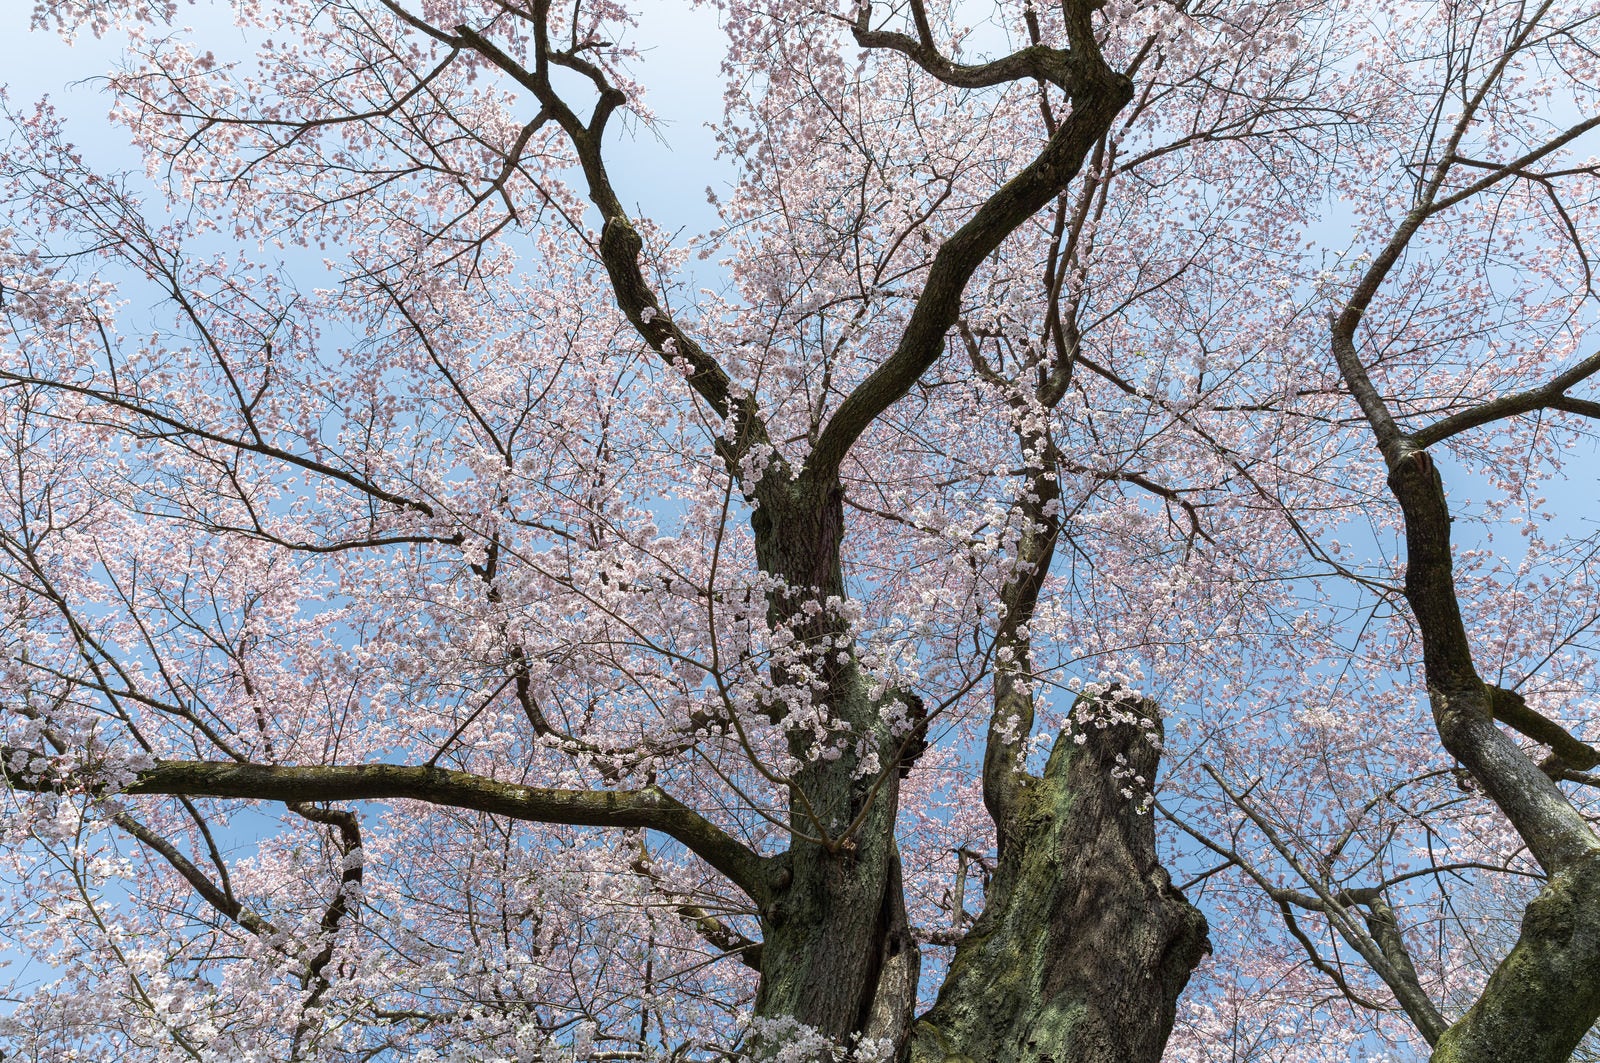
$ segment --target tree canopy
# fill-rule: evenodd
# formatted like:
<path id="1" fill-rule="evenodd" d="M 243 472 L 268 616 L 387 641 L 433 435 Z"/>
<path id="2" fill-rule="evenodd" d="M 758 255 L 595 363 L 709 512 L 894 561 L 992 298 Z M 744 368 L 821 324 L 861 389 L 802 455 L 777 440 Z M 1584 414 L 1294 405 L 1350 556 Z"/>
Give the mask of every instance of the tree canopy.
<path id="1" fill-rule="evenodd" d="M 99 167 L 49 101 L 5 98 L 0 233 L 0 928 L 12 966 L 0 1039 L 9 1061 L 727 1060 L 1087 1063 L 1344 1060 L 1362 1052 L 1445 1061 L 1568 1060 L 1600 1014 L 1599 645 L 1593 244 L 1600 233 L 1600 17 L 1590 0 L 1350 4 L 1337 0 L 717 1 L 724 100 L 713 159 L 675 154 L 650 109 L 651 18 L 619 0 L 217 0 L 231 31 L 187 32 L 177 3 L 76 0 L 37 7 L 34 32 L 117 40 L 123 58 L 104 80 L 112 126 L 144 163 L 127 174 Z M 632 203 L 641 159 L 705 177 L 717 223 L 702 233 Z"/>

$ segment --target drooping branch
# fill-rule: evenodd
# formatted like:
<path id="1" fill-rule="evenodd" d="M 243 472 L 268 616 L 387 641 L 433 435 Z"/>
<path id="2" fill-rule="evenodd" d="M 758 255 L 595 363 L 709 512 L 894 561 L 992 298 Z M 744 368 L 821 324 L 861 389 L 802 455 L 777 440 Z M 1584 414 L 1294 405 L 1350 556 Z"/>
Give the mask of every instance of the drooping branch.
<path id="1" fill-rule="evenodd" d="M 1277 903 L 1286 929 L 1299 945 L 1313 968 L 1329 979 L 1344 997 L 1360 1007 L 1373 1011 L 1384 1010 L 1382 1005 L 1354 988 L 1344 976 L 1339 965 L 1327 961 L 1308 934 L 1302 929 L 1289 903 L 1279 898 Z M 1438 1031 L 1433 1031 L 1433 1036 L 1428 1038 L 1430 1044 L 1436 1040 Z"/>
<path id="2" fill-rule="evenodd" d="M 289 809 L 308 821 L 335 827 L 339 833 L 341 857 L 340 878 L 318 924 L 324 942 L 314 954 L 302 956 L 293 935 L 243 904 L 233 893 L 227 870 L 208 828 L 191 801 L 180 798 L 207 842 L 220 879 L 214 881 L 172 843 L 113 801 L 106 802 L 111 822 L 166 861 L 208 905 L 244 929 L 264 941 L 270 948 L 301 966 L 301 981 L 311 989 L 293 1038 L 297 1047 L 312 1028 L 312 1015 L 332 985 L 327 969 L 334 956 L 337 932 L 351 909 L 351 902 L 364 879 L 359 820 L 352 811 L 316 807 L 308 802 L 286 802 Z M 37 763 L 33 752 L 6 749 L 1 773 L 15 764 L 24 770 L 8 780 L 18 789 L 46 789 L 28 769 Z M 70 749 L 62 736 L 46 723 L 41 726 L 43 740 L 60 755 Z"/>
<path id="3" fill-rule="evenodd" d="M 312 988 L 294 1035 L 295 1056 L 303 1040 L 313 1029 L 312 1015 L 332 985 L 327 969 L 335 953 L 338 932 L 351 908 L 351 901 L 360 889 L 364 879 L 364 865 L 359 818 L 349 810 L 318 807 L 308 802 L 288 802 L 289 809 L 308 821 L 334 827 L 338 834 L 341 857 L 340 878 L 319 922 L 319 930 L 324 939 L 321 948 L 306 961 L 305 981 Z"/>
<path id="4" fill-rule="evenodd" d="M 653 864 L 650 853 L 641 839 L 638 854 L 630 863 L 630 869 L 648 880 L 653 890 L 665 898 L 672 911 L 703 939 L 726 955 L 733 956 L 746 966 L 760 973 L 762 943 L 745 935 L 735 927 L 669 885 Z"/>
<path id="5" fill-rule="evenodd" d="M 768 861 L 756 852 L 656 786 L 624 791 L 596 791 L 530 787 L 447 769 L 401 765 L 281 766 L 208 761 L 162 761 L 138 774 L 121 792 L 137 795 L 162 795 L 280 801 L 294 804 L 400 799 L 478 811 L 525 821 L 601 827 L 654 829 L 675 838 L 757 901 L 765 900 L 769 891 Z M 73 780 L 62 781 L 35 770 L 7 771 L 7 783 L 13 789 L 43 792 L 72 788 Z M 31 751 L 0 746 L 5 765 L 37 763 Z"/>
<path id="6" fill-rule="evenodd" d="M 117 826 L 165 860 L 190 886 L 195 892 L 213 908 L 253 934 L 263 937 L 269 937 L 280 932 L 273 924 L 245 906 L 225 888 L 214 882 L 173 844 L 127 812 L 119 809 L 111 812 L 110 818 Z"/>

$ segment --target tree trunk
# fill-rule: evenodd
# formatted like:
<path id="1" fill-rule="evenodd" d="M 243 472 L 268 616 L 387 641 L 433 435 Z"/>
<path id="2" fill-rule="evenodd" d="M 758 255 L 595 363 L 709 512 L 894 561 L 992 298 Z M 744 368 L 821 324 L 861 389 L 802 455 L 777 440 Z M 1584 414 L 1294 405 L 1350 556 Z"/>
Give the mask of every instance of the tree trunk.
<path id="1" fill-rule="evenodd" d="M 1568 867 L 1551 878 L 1525 911 L 1519 942 L 1495 971 L 1478 1001 L 1441 1038 L 1431 1058 L 1434 1063 L 1504 1063 L 1511 1060 L 1539 1063 L 1566 1061 L 1600 1014 L 1600 857 L 1590 857 Z"/>
<path id="2" fill-rule="evenodd" d="M 836 479 L 820 484 L 805 477 L 791 484 L 766 478 L 752 519 L 760 568 L 788 584 L 769 601 L 769 621 L 794 632 L 798 645 L 820 647 L 803 662 L 811 675 L 797 676 L 775 665 L 774 680 L 779 687 L 821 681 L 830 727 L 842 744 L 837 758 L 808 759 L 808 748 L 816 739 L 808 727 L 791 731 L 791 754 L 802 762 L 791 783 L 791 841 L 784 884 L 762 914 L 762 980 L 755 1007 L 758 1018 L 792 1021 L 840 1046 L 868 1035 L 900 1043 L 914 1007 L 917 955 L 907 927 L 894 830 L 899 794 L 893 755 L 898 747 L 851 656 L 838 653 L 848 625 L 825 604 L 845 597 L 839 557 L 843 526 L 842 494 Z M 756 1038 L 758 1055 L 781 1046 L 782 1030 Z M 862 771 L 863 756 L 876 756 L 878 769 Z M 825 606 L 819 610 L 805 608 L 809 601 Z"/>
<path id="3" fill-rule="evenodd" d="M 1472 772 L 1479 785 L 1509 819 L 1550 878 L 1526 910 L 1518 942 L 1491 977 L 1478 1001 L 1442 1035 L 1431 1058 L 1437 1063 L 1564 1063 L 1600 1014 L 1600 840 L 1555 783 L 1494 722 L 1492 694 L 1475 667 L 1453 577 L 1450 512 L 1441 476 L 1425 449 L 1390 455 L 1390 486 L 1404 513 L 1407 542 L 1406 594 L 1423 643 L 1425 675 L 1435 723 L 1444 747 Z"/>
<path id="4" fill-rule="evenodd" d="M 1079 734 L 1058 736 L 1042 778 L 1027 778 L 1005 837 L 984 912 L 959 945 L 936 1004 L 915 1026 L 907 1058 L 913 1063 L 972 1060 L 996 1063 L 1156 1063 L 1174 1024 L 1176 999 L 1209 946 L 1204 916 L 1182 898 L 1157 860 L 1152 815 L 1142 810 L 1142 792 L 1152 785 L 1159 756 L 1160 717 L 1147 705 L 1118 701 L 1116 710 L 1143 718 L 1151 728 L 1100 718 Z"/>

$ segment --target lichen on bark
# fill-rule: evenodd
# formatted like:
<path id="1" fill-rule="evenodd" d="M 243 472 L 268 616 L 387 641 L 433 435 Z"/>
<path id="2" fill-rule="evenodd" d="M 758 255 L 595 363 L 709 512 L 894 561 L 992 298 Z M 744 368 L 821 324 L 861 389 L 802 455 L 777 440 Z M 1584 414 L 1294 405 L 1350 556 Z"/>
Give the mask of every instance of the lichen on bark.
<path id="1" fill-rule="evenodd" d="M 1073 730 L 1059 734 L 1042 775 L 1026 777 L 1014 816 L 1002 827 L 1003 845 L 984 911 L 957 949 L 935 1006 L 915 1025 L 907 1059 L 912 1063 L 937 1063 L 961 1057 L 1003 1063 L 1136 1063 L 1159 1060 L 1174 1022 L 1176 1001 L 1194 968 L 1210 949 L 1205 918 L 1176 890 L 1157 856 L 1153 821 L 1138 790 L 1154 785 L 1162 732 L 1159 713 L 1148 701 L 1108 699 L 1100 704 L 1080 700 Z"/>

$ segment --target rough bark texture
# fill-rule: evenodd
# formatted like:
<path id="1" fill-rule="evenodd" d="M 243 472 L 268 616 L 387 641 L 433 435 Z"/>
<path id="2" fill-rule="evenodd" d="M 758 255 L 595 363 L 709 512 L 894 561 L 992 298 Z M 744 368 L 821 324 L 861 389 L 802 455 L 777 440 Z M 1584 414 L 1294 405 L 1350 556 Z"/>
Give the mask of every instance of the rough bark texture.
<path id="1" fill-rule="evenodd" d="M 1159 718 L 1147 705 L 1122 701 L 1116 708 L 1145 718 L 1150 730 L 1123 721 L 1059 736 L 1042 777 L 1026 778 L 983 914 L 959 945 L 936 1005 L 915 1025 L 907 1059 L 914 1063 L 941 1063 L 949 1059 L 1017 1063 L 1134 1063 L 1159 1060 L 1171 1029 L 1177 997 L 1209 946 L 1204 916 L 1182 898 L 1157 860 L 1153 818 L 1141 809 L 1139 785 L 1129 799 L 1129 770 L 1152 783 L 1159 756 Z"/>
<path id="2" fill-rule="evenodd" d="M 1030 163 L 1020 169 L 938 247 L 908 323 L 893 351 L 839 402 L 798 473 L 779 458 L 752 484 L 741 459 L 768 438 L 756 410 L 747 403 L 736 410 L 724 372 L 715 360 L 652 309 L 660 305 L 639 267 L 640 240 L 614 191 L 600 154 L 605 122 L 617 102 L 604 94 L 586 125 L 563 103 L 543 72 L 521 70 L 479 35 L 457 30 L 464 40 L 531 89 L 572 139 L 594 204 L 607 222 L 599 245 L 619 306 L 642 337 L 665 356 L 688 360 L 690 383 L 721 417 L 737 416 L 738 439 L 718 442 L 722 457 L 754 506 L 751 519 L 759 568 L 787 585 L 769 598 L 769 618 L 818 651 L 802 677 L 772 669 L 776 685 L 819 690 L 843 745 L 833 761 L 807 755 L 814 738 L 807 727 L 791 731 L 790 753 L 803 765 L 789 781 L 791 841 L 781 882 L 762 906 L 762 980 L 755 1004 L 757 1016 L 793 1020 L 841 1044 L 868 1033 L 902 1044 L 913 1009 L 918 958 L 906 921 L 894 832 L 898 800 L 898 745 L 853 661 L 836 652 L 848 640 L 841 619 L 804 607 L 846 597 L 840 562 L 844 528 L 840 471 L 853 444 L 941 357 L 961 311 L 963 293 L 974 272 L 1014 231 L 1064 192 L 1134 92 L 1131 80 L 1111 70 L 1101 56 L 1091 17 L 1097 4 L 1071 0 L 1061 7 L 1070 49 L 1030 48 L 1018 61 L 998 64 L 982 78 L 1042 77 L 1067 93 L 1071 110 Z M 1018 868 L 1019 896 L 1058 890 L 1053 880 L 1034 884 L 1032 874 L 1053 875 L 1054 867 Z M 904 53 L 935 76 L 977 77 L 934 63 L 928 49 Z M 867 47 L 890 46 L 871 30 L 870 4 L 863 4 L 856 29 Z M 1152 842 L 1147 869 L 1155 869 Z"/>
<path id="3" fill-rule="evenodd" d="M 807 747 L 814 740 L 807 729 L 791 732 L 791 753 L 804 764 L 791 782 L 792 845 L 785 857 L 788 873 L 762 912 L 763 977 L 756 1004 L 757 1015 L 791 1019 L 841 1044 L 874 1025 L 896 1041 L 903 1032 L 890 1021 L 908 1007 L 878 1003 L 885 968 L 904 983 L 909 947 L 893 828 L 898 805 L 898 776 L 893 767 L 895 743 L 855 664 L 823 648 L 808 663 L 825 686 L 824 699 L 841 735 L 850 739 L 837 759 L 807 759 Z M 761 569 L 783 578 L 789 588 L 768 603 L 772 620 L 793 630 L 800 644 L 826 647 L 844 631 L 843 621 L 825 609 L 808 614 L 803 603 L 844 597 L 840 552 L 843 531 L 842 492 L 831 477 L 820 484 L 808 477 L 789 485 L 770 475 L 763 480 L 752 522 Z M 888 770 L 861 772 L 862 757 L 871 751 Z M 773 677 L 781 686 L 796 679 L 779 668 Z"/>
<path id="4" fill-rule="evenodd" d="M 608 123 L 629 98 L 596 64 L 551 40 L 548 0 L 530 6 L 531 63 L 497 44 L 493 25 L 436 27 L 405 17 L 454 50 L 469 51 L 519 84 L 569 140 L 602 230 L 596 245 L 619 311 L 729 429 L 712 446 L 749 504 L 759 569 L 782 583 L 768 598 L 769 621 L 793 634 L 797 655 L 771 665 L 775 687 L 814 697 L 834 757 L 818 757 L 813 725 L 789 726 L 789 752 L 798 767 L 781 779 L 746 745 L 756 770 L 788 790 L 789 848 L 765 858 L 657 788 L 619 793 L 537 790 L 425 767 L 374 765 L 314 769 L 163 763 L 130 791 L 295 800 L 405 797 L 554 822 L 655 829 L 669 833 L 746 891 L 760 908 L 758 1017 L 798 1024 L 840 1045 L 868 1036 L 904 1049 L 911 1037 L 920 956 L 907 920 L 895 830 L 906 735 L 892 733 L 881 709 L 900 692 L 874 692 L 854 661 L 849 623 L 829 604 L 848 598 L 840 562 L 845 529 L 840 475 L 853 446 L 943 356 L 970 278 L 1013 233 L 1066 191 L 1133 95 L 1132 81 L 1108 67 L 1099 51 L 1092 0 L 1063 0 L 1066 48 L 1031 46 L 1005 59 L 974 68 L 942 59 L 932 44 L 874 28 L 870 3 L 860 5 L 855 29 L 864 46 L 899 52 L 936 78 L 967 87 L 1021 80 L 1056 86 L 1071 103 L 1040 149 L 938 246 L 904 330 L 892 349 L 813 429 L 813 447 L 799 470 L 774 449 L 755 397 L 740 390 L 714 354 L 671 319 L 640 260 L 645 244 L 613 186 L 602 152 Z M 951 982 L 924 1028 L 985 1060 L 1156 1059 L 1170 1029 L 1173 1001 L 1205 946 L 1204 921 L 1175 892 L 1155 860 L 1153 827 L 1112 774 L 1118 752 L 1138 774 L 1153 778 L 1157 753 L 1137 726 L 1096 730 L 1085 747 L 1060 742 L 1043 779 L 1024 780 L 1014 751 L 1033 725 L 1025 623 L 1048 570 L 1057 527 L 1044 502 L 1055 499 L 1055 454 L 1047 468 L 1032 459 L 1024 574 L 1010 584 L 998 611 L 1007 618 L 996 647 L 1013 653 L 997 681 L 999 719 L 985 764 L 986 792 L 997 796 L 1000 870 L 988 911 L 958 955 Z M 551 75 L 557 67 L 595 90 L 587 118 L 563 97 Z M 362 487 L 384 502 L 432 514 L 427 505 Z M 782 1045 L 758 1033 L 751 1050 L 760 1059 Z M 785 727 L 786 706 L 772 705 L 771 722 Z"/>
<path id="5" fill-rule="evenodd" d="M 1442 1037 L 1431 1058 L 1434 1063 L 1547 1063 L 1566 1060 L 1600 1015 L 1600 909 L 1600 855 L 1576 863 L 1553 877 L 1526 910 L 1518 943 L 1493 974 L 1480 999 Z"/>
<path id="6" fill-rule="evenodd" d="M 1408 557 L 1406 592 L 1423 642 L 1425 675 L 1437 730 L 1445 748 L 1468 769 L 1511 822 L 1551 878 L 1526 910 L 1517 945 L 1495 971 L 1477 1002 L 1442 1035 L 1431 1058 L 1437 1063 L 1563 1063 L 1600 1015 L 1600 841 L 1561 790 L 1493 721 L 1496 701 L 1505 713 L 1508 699 L 1497 696 L 1476 671 L 1454 581 L 1450 540 L 1451 518 L 1441 476 L 1426 451 L 1400 447 L 1391 455 L 1389 483 L 1405 514 Z"/>

